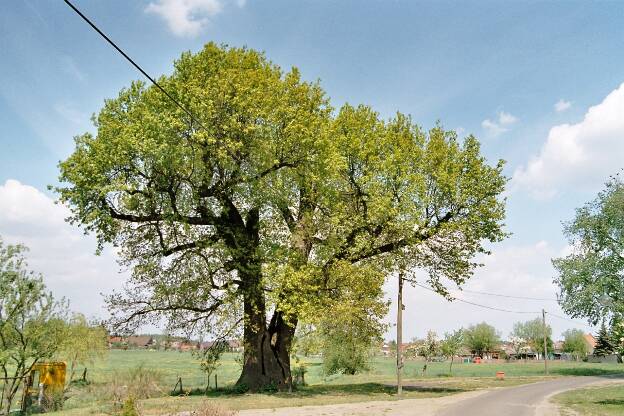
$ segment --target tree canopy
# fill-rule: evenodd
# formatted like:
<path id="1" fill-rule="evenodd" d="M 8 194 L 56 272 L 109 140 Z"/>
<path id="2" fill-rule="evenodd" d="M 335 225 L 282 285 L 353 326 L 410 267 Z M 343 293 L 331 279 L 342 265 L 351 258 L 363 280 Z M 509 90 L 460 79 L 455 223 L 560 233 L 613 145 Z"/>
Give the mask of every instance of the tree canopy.
<path id="1" fill-rule="evenodd" d="M 578 329 L 569 329 L 562 334 L 564 338 L 563 351 L 567 353 L 572 354 L 577 360 L 581 357 L 585 356 L 589 351 L 589 346 L 586 340 L 583 331 Z"/>
<path id="2" fill-rule="evenodd" d="M 560 287 L 560 302 L 563 309 L 569 316 L 586 318 L 594 325 L 607 315 L 624 315 L 624 231 L 624 185 L 619 177 L 608 181 L 605 190 L 599 193 L 596 199 L 577 209 L 575 218 L 564 225 L 564 231 L 573 250 L 569 255 L 552 260 L 558 274 L 554 282 Z"/>
<path id="3" fill-rule="evenodd" d="M 608 331 L 604 321 L 603 321 L 596 340 L 596 344 L 594 348 L 594 355 L 599 356 L 604 356 L 609 355 L 613 353 L 615 349 L 612 341 L 611 336 Z"/>
<path id="4" fill-rule="evenodd" d="M 544 344 L 544 335 L 547 339 L 547 349 L 549 344 L 552 346 L 552 329 L 550 325 L 544 326 L 542 319 L 537 318 L 524 322 L 518 322 L 514 324 L 512 335 L 515 337 L 524 340 L 531 350 L 539 354 L 543 354 Z"/>
<path id="5" fill-rule="evenodd" d="M 212 43 L 196 54 L 186 53 L 176 62 L 172 75 L 161 77 L 158 82 L 193 114 L 196 122 L 155 88 L 136 82 L 108 101 L 95 119 L 97 133 L 77 136 L 75 153 L 60 164 L 60 200 L 72 207 L 71 221 L 96 234 L 101 247 L 109 243 L 119 247 L 123 263 L 133 269 L 128 291 L 108 298 L 116 328 L 131 328 L 146 322 L 165 322 L 171 330 L 231 333 L 242 329 L 245 346 L 243 372 L 238 382 L 255 389 L 272 382 L 281 388 L 290 381 L 289 350 L 298 321 L 314 322 L 322 313 L 347 300 L 357 309 L 378 308 L 384 275 L 393 270 L 398 258 L 407 266 L 427 270 L 431 286 L 445 294 L 442 277 L 461 285 L 475 270 L 474 254 L 487 252 L 483 243 L 502 240 L 504 211 L 502 160 L 491 167 L 480 153 L 479 141 L 471 135 L 464 139 L 438 125 L 425 132 L 403 113 L 383 121 L 371 107 L 345 105 L 335 112 L 318 84 L 302 81 L 297 68 L 285 72 L 252 49 L 220 47 Z"/>
<path id="6" fill-rule="evenodd" d="M 63 302 L 56 301 L 46 289 L 41 277 L 28 269 L 24 255 L 26 248 L 20 245 L 4 244 L 0 238 L 0 377 L 5 378 L 0 390 L 0 414 L 7 414 L 11 409 L 11 405 L 33 366 L 44 359 L 52 358 L 63 341 L 65 330 L 64 314 L 65 310 Z"/>
<path id="7" fill-rule="evenodd" d="M 470 349 L 473 354 L 483 357 L 483 355 L 492 352 L 497 347 L 500 342 L 500 335 L 493 326 L 490 325 L 485 322 L 470 326 L 463 331 L 465 346 Z"/>

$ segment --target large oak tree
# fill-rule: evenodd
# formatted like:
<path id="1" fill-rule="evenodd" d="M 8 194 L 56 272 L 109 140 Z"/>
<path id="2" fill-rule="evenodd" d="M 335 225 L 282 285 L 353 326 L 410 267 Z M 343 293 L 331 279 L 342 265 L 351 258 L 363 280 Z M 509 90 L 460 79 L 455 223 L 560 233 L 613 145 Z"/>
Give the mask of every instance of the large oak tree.
<path id="1" fill-rule="evenodd" d="M 159 83 L 194 115 L 194 120 L 155 88 L 136 82 L 106 103 L 95 120 L 98 135 L 85 134 L 76 138 L 76 151 L 61 164 L 60 199 L 72 208 L 71 220 L 97 235 L 101 245 L 113 243 L 132 272 L 127 291 L 109 297 L 115 325 L 131 328 L 151 320 L 165 320 L 170 328 L 203 331 L 226 337 L 242 328 L 244 343 L 243 369 L 238 383 L 254 390 L 270 384 L 284 389 L 290 382 L 290 348 L 298 322 L 310 323 L 334 310 L 379 318 L 386 311 L 381 287 L 384 277 L 398 266 L 427 270 L 431 286 L 445 294 L 445 279 L 461 285 L 475 268 L 474 255 L 485 252 L 484 243 L 503 239 L 504 202 L 500 197 L 505 185 L 501 162 L 488 166 L 474 137 L 459 140 L 455 133 L 437 126 L 427 132 L 416 126 L 409 117 L 399 114 L 385 122 L 370 107 L 346 105 L 334 112 L 319 85 L 302 81 L 297 70 L 283 71 L 254 50 L 207 45 L 197 54 L 185 53 L 175 64 L 174 74 L 159 78 Z"/>
<path id="2" fill-rule="evenodd" d="M 605 189 L 592 201 L 577 209 L 574 219 L 564 224 L 564 232 L 568 239 L 572 252 L 564 257 L 554 259 L 553 264 L 558 273 L 554 281 L 560 288 L 560 305 L 569 316 L 587 318 L 589 322 L 595 325 L 608 315 L 618 320 L 624 316 L 624 184 L 618 176 L 608 182 Z"/>

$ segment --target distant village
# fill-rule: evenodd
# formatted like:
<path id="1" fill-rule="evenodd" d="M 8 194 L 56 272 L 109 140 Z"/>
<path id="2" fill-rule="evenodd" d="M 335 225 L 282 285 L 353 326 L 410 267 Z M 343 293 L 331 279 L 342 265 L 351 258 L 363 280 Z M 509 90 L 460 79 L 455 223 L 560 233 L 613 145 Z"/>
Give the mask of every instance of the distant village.
<path id="1" fill-rule="evenodd" d="M 158 335 L 138 335 L 122 337 L 123 336 L 108 336 L 108 345 L 109 349 L 121 349 L 125 350 L 130 349 L 168 350 L 178 351 L 182 352 L 208 349 L 212 347 L 216 341 L 196 341 L 174 336 Z M 226 352 L 242 352 L 242 343 L 237 340 L 224 340 Z"/>
<path id="2" fill-rule="evenodd" d="M 215 341 L 197 341 L 184 338 L 155 334 L 156 335 L 108 336 L 108 345 L 110 349 L 133 349 L 166 350 L 185 352 L 209 349 L 214 345 Z M 525 346 L 518 352 L 511 341 L 502 341 L 496 348 L 478 357 L 465 346 L 457 356 L 460 360 L 471 362 L 477 358 L 484 360 L 500 360 L 504 359 L 515 360 L 533 360 L 542 359 L 542 351 L 533 351 L 529 345 Z M 557 360 L 571 360 L 575 358 L 570 354 L 563 351 L 564 340 L 554 342 L 550 358 Z M 388 341 L 381 344 L 378 355 L 387 356 L 396 356 L 396 342 Z M 416 351 L 420 344 L 419 340 L 407 343 L 403 343 L 401 349 L 406 357 L 417 357 Z M 226 352 L 243 352 L 243 342 L 234 339 L 224 340 Z M 588 357 L 592 356 L 597 340 L 592 334 L 587 333 L 583 337 L 587 345 Z"/>
<path id="3" fill-rule="evenodd" d="M 502 341 L 497 347 L 479 357 L 467 347 L 463 347 L 457 357 L 465 362 L 472 362 L 476 359 L 481 360 L 534 360 L 543 359 L 543 350 L 534 351 L 528 344 L 524 346 L 518 352 L 512 342 L 508 341 Z M 553 350 L 550 354 L 550 359 L 559 360 L 574 360 L 575 358 L 572 354 L 564 352 L 564 341 L 560 340 L 553 343 Z M 404 343 L 400 346 L 405 357 L 416 357 L 418 348 L 422 342 L 415 340 L 414 342 Z M 598 340 L 592 334 L 586 333 L 584 336 L 584 340 L 587 346 L 587 357 L 581 357 L 592 362 L 592 356 Z M 390 341 L 382 344 L 380 353 L 384 356 L 396 356 L 396 342 Z M 609 360 L 609 357 L 600 357 L 599 361 L 604 362 Z M 617 363 L 617 358 L 614 354 L 613 359 Z"/>

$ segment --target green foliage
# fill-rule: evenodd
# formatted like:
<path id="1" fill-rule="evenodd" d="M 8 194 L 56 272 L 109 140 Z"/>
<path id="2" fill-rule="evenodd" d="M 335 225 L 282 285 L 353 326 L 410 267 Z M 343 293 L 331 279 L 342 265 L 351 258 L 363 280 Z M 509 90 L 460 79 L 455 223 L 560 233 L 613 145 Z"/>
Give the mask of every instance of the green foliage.
<path id="1" fill-rule="evenodd" d="M 291 370 L 291 374 L 293 378 L 293 384 L 296 385 L 301 386 L 305 386 L 306 384 L 305 379 L 305 375 L 308 371 L 305 365 L 301 364 L 295 367 Z"/>
<path id="2" fill-rule="evenodd" d="M 140 416 L 135 400 L 132 396 L 129 396 L 124 402 L 120 413 L 119 416 Z"/>
<path id="3" fill-rule="evenodd" d="M 603 321 L 596 340 L 596 344 L 594 348 L 594 355 L 599 356 L 604 356 L 612 354 L 614 351 L 614 347 L 611 338 L 604 321 Z"/>
<path id="4" fill-rule="evenodd" d="M 0 375 L 12 378 L 2 384 L 0 399 L 0 413 L 9 410 L 17 392 L 33 366 L 41 360 L 52 358 L 57 352 L 65 334 L 65 325 L 64 320 L 65 304 L 54 300 L 51 293 L 47 292 L 42 277 L 28 270 L 24 255 L 26 248 L 20 245 L 6 245 L 0 240 Z"/>
<path id="5" fill-rule="evenodd" d="M 238 383 L 234 385 L 232 389 L 232 392 L 236 394 L 244 394 L 248 392 L 249 391 L 249 387 L 244 383 Z"/>
<path id="6" fill-rule="evenodd" d="M 514 324 L 512 335 L 525 341 L 527 346 L 534 352 L 541 354 L 543 354 L 544 346 L 544 334 L 547 338 L 547 351 L 552 352 L 552 329 L 550 325 L 544 326 L 541 318 L 537 318 L 524 322 L 518 322 Z"/>
<path id="7" fill-rule="evenodd" d="M 460 329 L 449 333 L 445 333 L 444 338 L 440 343 L 440 352 L 443 357 L 450 361 L 449 369 L 449 373 L 452 374 L 452 367 L 455 356 L 459 355 L 464 344 L 464 329 Z"/>
<path id="8" fill-rule="evenodd" d="M 621 283 L 624 272 L 624 206 L 624 185 L 620 178 L 615 178 L 606 183 L 606 189 L 598 194 L 597 198 L 577 210 L 575 218 L 570 222 L 565 224 L 564 231 L 573 250 L 568 256 L 552 260 L 559 274 L 555 281 L 560 287 L 562 308 L 569 316 L 586 318 L 595 325 L 606 315 L 611 314 L 619 315 L 624 313 L 624 287 Z"/>
<path id="9" fill-rule="evenodd" d="M 612 320 L 611 331 L 611 339 L 613 343 L 614 351 L 615 352 L 621 355 L 624 355 L 624 320 L 619 316 Z"/>
<path id="10" fill-rule="evenodd" d="M 313 355 L 317 355 L 321 353 L 322 347 L 322 339 L 319 333 L 313 325 L 308 324 L 304 324 L 298 326 L 293 345 L 291 351 L 291 355 L 307 357 Z"/>
<path id="11" fill-rule="evenodd" d="M 471 326 L 464 330 L 464 339 L 465 345 L 471 352 L 477 356 L 482 356 L 494 350 L 500 344 L 500 336 L 494 327 L 484 322 Z"/>
<path id="12" fill-rule="evenodd" d="M 565 352 L 574 355 L 577 361 L 581 357 L 586 356 L 589 351 L 589 347 L 585 339 L 584 333 L 582 330 L 574 329 L 568 329 L 563 334 L 564 339 L 563 350 Z"/>
<path id="13" fill-rule="evenodd" d="M 504 239 L 503 161 L 490 166 L 480 152 L 480 144 L 473 135 L 462 140 L 439 125 L 425 132 L 403 113 L 384 121 L 370 107 L 345 105 L 335 113 L 319 85 L 302 81 L 297 68 L 286 73 L 253 49 L 220 47 L 211 43 L 195 54 L 182 54 L 172 74 L 158 80 L 202 122 L 194 123 L 157 89 L 137 82 L 106 103 L 96 118 L 97 135 L 85 134 L 77 138 L 75 152 L 60 164 L 62 187 L 55 189 L 72 210 L 71 221 L 96 234 L 100 247 L 109 243 L 119 246 L 122 259 L 133 271 L 128 291 L 108 298 L 114 323 L 127 329 L 164 318 L 171 330 L 229 332 L 242 323 L 247 338 L 276 338 L 278 351 L 288 351 L 297 322 L 319 325 L 319 314 L 343 302 L 359 314 L 386 307 L 379 295 L 385 277 L 397 267 L 426 269 L 431 286 L 445 295 L 444 278 L 461 285 L 476 269 L 475 254 L 486 253 L 485 244 Z M 258 363 L 261 359 L 250 343 L 245 349 L 244 363 Z M 268 333 L 280 327 L 281 334 Z"/>
<path id="14" fill-rule="evenodd" d="M 416 350 L 418 355 L 424 358 L 426 362 L 430 361 L 441 354 L 441 344 L 439 340 L 435 331 L 429 330 L 424 340 L 420 341 L 415 341 L 417 344 L 417 348 Z"/>
<path id="15" fill-rule="evenodd" d="M 62 342 L 57 353 L 58 359 L 68 362 L 69 372 L 69 377 L 67 377 L 67 383 L 71 383 L 74 378 L 78 365 L 92 365 L 96 360 L 104 358 L 108 352 L 107 332 L 103 326 L 89 324 L 84 315 L 75 312 L 67 324 Z"/>

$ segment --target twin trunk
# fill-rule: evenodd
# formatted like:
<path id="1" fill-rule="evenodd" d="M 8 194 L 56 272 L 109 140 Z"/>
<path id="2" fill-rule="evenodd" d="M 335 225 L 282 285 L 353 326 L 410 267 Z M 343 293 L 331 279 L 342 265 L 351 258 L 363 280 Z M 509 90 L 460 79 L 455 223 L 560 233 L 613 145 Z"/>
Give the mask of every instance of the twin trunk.
<path id="1" fill-rule="evenodd" d="M 244 295 L 244 347 L 242 372 L 237 382 L 238 386 L 254 391 L 269 389 L 290 390 L 292 386 L 292 379 L 290 369 L 290 349 L 296 326 L 296 322 L 286 322 L 283 315 L 280 311 L 275 311 L 269 324 L 266 323 L 266 311 L 264 299 L 264 295 L 261 290 L 252 290 Z"/>

